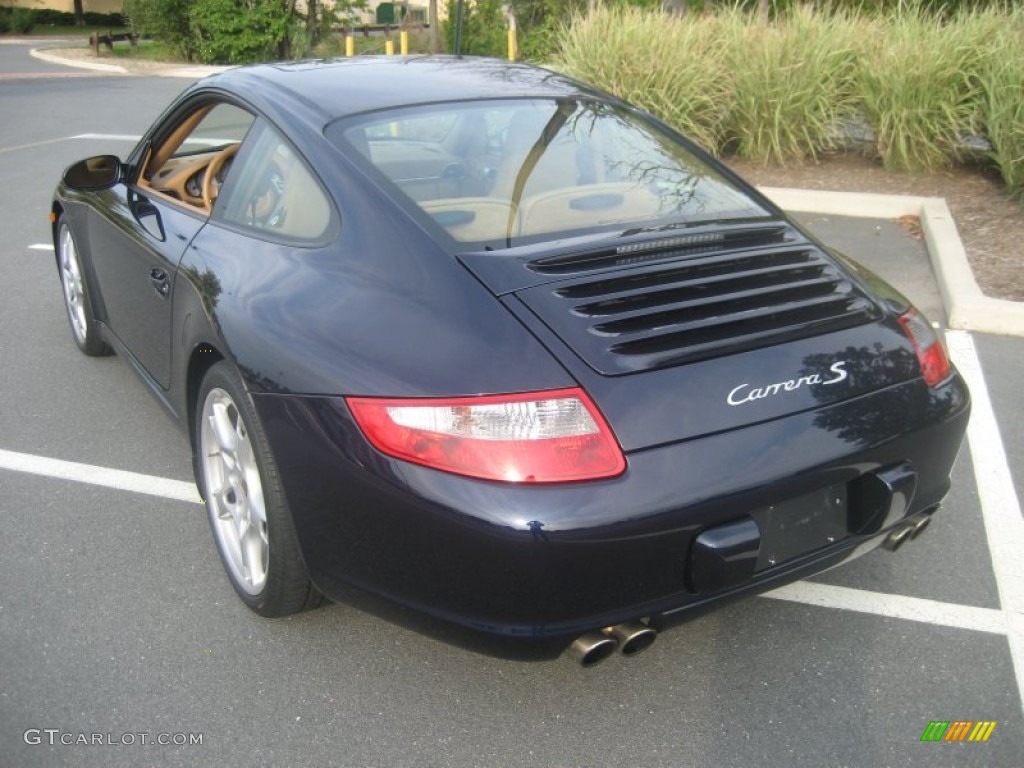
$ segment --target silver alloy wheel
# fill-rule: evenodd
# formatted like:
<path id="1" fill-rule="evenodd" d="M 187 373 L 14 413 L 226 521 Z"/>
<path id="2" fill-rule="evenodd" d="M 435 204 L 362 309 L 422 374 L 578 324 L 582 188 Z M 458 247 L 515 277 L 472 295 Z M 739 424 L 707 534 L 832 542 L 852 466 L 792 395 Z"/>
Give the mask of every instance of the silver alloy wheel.
<path id="1" fill-rule="evenodd" d="M 260 594 L 266 584 L 269 555 L 266 509 L 259 471 L 247 427 L 237 406 L 225 390 L 215 387 L 208 394 L 203 405 L 200 440 L 200 447 L 207 498 L 206 503 L 217 542 L 235 583 L 250 595 Z"/>
<path id="2" fill-rule="evenodd" d="M 79 344 L 84 345 L 86 341 L 87 329 L 87 323 L 81 266 L 78 258 L 75 244 L 69 227 L 63 226 L 60 233 L 59 244 L 60 271 L 66 306 L 71 324 L 72 330 Z"/>

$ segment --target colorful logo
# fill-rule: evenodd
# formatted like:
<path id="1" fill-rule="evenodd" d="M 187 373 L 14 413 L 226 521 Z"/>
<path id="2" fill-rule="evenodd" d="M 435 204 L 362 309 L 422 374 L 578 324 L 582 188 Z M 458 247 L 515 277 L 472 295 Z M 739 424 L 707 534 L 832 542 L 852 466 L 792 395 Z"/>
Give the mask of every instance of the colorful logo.
<path id="1" fill-rule="evenodd" d="M 922 735 L 920 741 L 925 742 L 935 742 L 939 741 L 958 742 L 966 741 L 981 742 L 987 741 L 997 725 L 997 721 L 930 721 Z"/>

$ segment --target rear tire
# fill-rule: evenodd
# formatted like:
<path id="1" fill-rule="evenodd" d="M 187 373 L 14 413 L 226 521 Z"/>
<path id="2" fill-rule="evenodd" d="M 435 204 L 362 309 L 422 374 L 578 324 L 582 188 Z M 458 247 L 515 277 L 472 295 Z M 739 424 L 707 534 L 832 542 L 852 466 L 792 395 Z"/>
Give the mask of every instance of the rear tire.
<path id="1" fill-rule="evenodd" d="M 111 354 L 112 350 L 100 337 L 98 325 L 94 320 L 93 305 L 74 236 L 68 223 L 62 216 L 58 223 L 56 250 L 57 264 L 62 286 L 66 311 L 73 339 L 81 352 L 88 356 L 103 356 Z"/>
<path id="2" fill-rule="evenodd" d="M 205 502 L 218 551 L 230 581 L 239 597 L 255 612 L 266 617 L 284 616 L 320 605 L 324 599 L 309 580 L 301 560 L 293 524 L 270 447 L 249 396 L 237 371 L 225 361 L 213 365 L 205 375 L 197 398 L 195 433 L 197 456 L 197 483 Z"/>

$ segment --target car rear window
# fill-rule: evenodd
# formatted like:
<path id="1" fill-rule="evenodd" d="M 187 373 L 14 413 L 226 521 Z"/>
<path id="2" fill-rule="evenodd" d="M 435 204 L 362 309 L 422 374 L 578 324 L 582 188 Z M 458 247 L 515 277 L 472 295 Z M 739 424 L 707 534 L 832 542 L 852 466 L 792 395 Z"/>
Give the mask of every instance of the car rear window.
<path id="1" fill-rule="evenodd" d="M 326 135 L 343 149 L 357 151 L 398 199 L 467 248 L 499 248 L 578 234 L 604 231 L 766 217 L 768 212 L 668 133 L 633 112 L 606 102 L 578 99 L 528 99 L 422 105 L 355 117 L 330 126 Z"/>

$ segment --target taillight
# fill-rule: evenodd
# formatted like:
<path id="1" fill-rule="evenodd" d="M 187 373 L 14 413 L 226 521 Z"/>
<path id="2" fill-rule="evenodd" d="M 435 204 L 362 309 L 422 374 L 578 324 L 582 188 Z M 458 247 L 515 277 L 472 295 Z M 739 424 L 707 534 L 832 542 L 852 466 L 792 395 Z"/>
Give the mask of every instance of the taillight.
<path id="1" fill-rule="evenodd" d="M 435 399 L 389 399 L 349 397 L 345 399 L 364 435 L 376 448 L 387 455 L 448 472 L 484 479 L 523 483 L 546 483 L 587 480 L 617 476 L 625 469 L 625 459 L 610 428 L 587 395 L 579 388 L 521 394 Z"/>
<path id="2" fill-rule="evenodd" d="M 940 339 L 925 317 L 915 310 L 912 309 L 897 319 L 914 347 L 925 382 L 931 387 L 938 385 L 949 376 L 951 368 L 946 352 Z"/>

